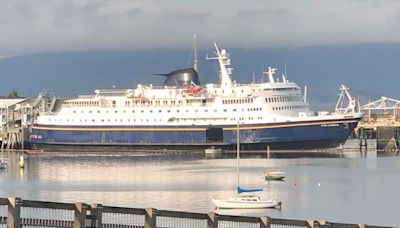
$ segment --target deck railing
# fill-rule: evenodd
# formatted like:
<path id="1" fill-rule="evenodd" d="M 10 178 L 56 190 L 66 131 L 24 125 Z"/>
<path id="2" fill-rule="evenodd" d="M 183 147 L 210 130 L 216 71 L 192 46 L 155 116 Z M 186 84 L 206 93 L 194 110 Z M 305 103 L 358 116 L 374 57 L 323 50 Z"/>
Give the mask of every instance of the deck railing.
<path id="1" fill-rule="evenodd" d="M 24 200 L 14 197 L 10 198 L 0 198 L 0 228 L 6 227 L 10 228 L 31 227 L 61 227 L 84 228 L 88 227 L 99 228 L 264 228 L 287 227 L 299 227 L 310 228 L 319 227 L 323 228 L 327 227 L 350 228 L 372 228 L 375 227 L 363 224 L 348 224 L 309 220 L 309 221 L 286 219 L 281 219 L 266 217 L 254 217 L 223 215 L 212 212 L 207 214 L 203 213 L 179 212 L 175 211 L 159 210 L 152 208 L 143 209 L 105 206 L 98 204 L 87 204 L 79 202 L 74 204 L 38 201 Z"/>

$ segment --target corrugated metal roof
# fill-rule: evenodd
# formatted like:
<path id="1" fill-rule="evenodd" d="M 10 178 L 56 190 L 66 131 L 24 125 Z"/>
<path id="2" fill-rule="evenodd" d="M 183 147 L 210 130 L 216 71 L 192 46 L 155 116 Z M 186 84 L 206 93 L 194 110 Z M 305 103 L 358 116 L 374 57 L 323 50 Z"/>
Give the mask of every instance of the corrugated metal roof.
<path id="1" fill-rule="evenodd" d="M 1 108 L 5 108 L 16 104 L 21 102 L 27 99 L 28 98 L 24 98 L 22 99 L 0 99 L 0 106 Z"/>

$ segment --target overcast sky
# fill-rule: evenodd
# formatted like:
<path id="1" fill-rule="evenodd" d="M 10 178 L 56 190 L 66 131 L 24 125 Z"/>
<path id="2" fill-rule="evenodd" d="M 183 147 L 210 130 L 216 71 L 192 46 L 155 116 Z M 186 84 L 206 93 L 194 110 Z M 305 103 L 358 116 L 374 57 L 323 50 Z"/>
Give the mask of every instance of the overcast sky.
<path id="1" fill-rule="evenodd" d="M 196 32 L 200 48 L 209 47 L 212 41 L 216 41 L 226 47 L 258 48 L 263 47 L 293 47 L 316 46 L 349 45 L 371 43 L 400 42 L 400 1 L 390 0 L 348 0 L 318 1 L 314 0 L 290 1 L 278 0 L 274 1 L 260 0 L 247 1 L 209 0 L 194 1 L 172 0 L 0 0 L 0 56 L 8 56 L 47 52 L 90 50 L 99 50 L 165 48 L 188 48 L 191 44 L 192 35 Z"/>

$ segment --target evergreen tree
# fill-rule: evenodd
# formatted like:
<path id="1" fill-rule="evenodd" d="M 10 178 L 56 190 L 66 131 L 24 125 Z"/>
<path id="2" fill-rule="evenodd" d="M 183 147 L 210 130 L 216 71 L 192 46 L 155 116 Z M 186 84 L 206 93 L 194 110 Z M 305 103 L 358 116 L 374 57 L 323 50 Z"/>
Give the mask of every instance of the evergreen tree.
<path id="1" fill-rule="evenodd" d="M 11 98 L 11 99 L 15 98 L 19 98 L 18 94 L 16 90 L 12 90 L 12 91 L 8 96 L 7 98 Z"/>

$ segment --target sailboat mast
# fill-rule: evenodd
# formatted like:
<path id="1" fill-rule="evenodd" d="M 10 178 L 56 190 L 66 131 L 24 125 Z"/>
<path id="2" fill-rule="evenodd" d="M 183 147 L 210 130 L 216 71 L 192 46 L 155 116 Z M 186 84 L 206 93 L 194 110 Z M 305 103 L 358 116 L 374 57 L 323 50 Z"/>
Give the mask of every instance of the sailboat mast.
<path id="1" fill-rule="evenodd" d="M 239 122 L 238 120 L 237 129 L 237 133 L 236 131 L 237 137 L 237 188 L 239 188 L 239 164 L 240 154 L 239 156 L 240 150 L 240 144 L 239 139 L 240 141 L 239 132 Z M 237 196 L 239 196 L 239 192 L 237 190 Z"/>

